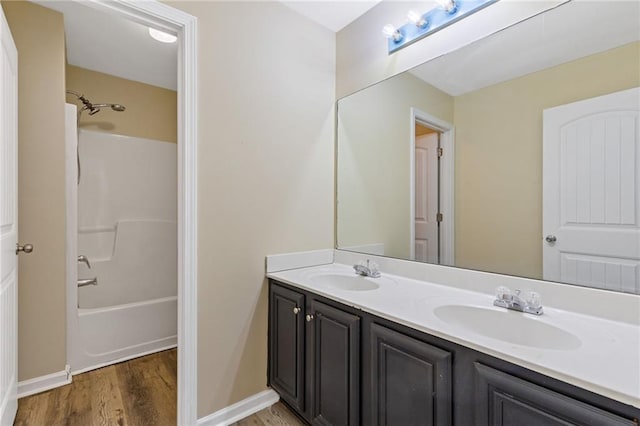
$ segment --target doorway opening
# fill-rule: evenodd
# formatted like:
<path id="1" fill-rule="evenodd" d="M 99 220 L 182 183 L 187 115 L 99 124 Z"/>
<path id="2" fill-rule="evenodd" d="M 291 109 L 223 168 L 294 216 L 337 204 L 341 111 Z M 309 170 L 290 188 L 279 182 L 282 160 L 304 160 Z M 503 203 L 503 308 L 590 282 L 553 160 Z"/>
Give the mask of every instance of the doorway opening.
<path id="1" fill-rule="evenodd" d="M 410 155 L 410 258 L 417 261 L 450 266 L 454 264 L 454 198 L 453 194 L 454 158 L 454 129 L 452 125 L 418 109 L 411 108 Z"/>
<path id="2" fill-rule="evenodd" d="M 194 17 L 159 2 L 139 2 L 128 0 L 120 0 L 116 2 L 41 2 L 37 7 L 68 3 L 72 6 L 87 8 L 107 16 L 134 22 L 175 34 L 178 38 L 177 58 L 174 62 L 177 78 L 174 116 L 177 126 L 174 148 L 174 178 L 171 184 L 175 201 L 172 206 L 176 214 L 172 261 L 176 269 L 174 283 L 174 313 L 172 318 L 178 342 L 178 355 L 177 367 L 178 385 L 177 424 L 196 424 L 196 321 L 197 317 L 196 302 L 196 267 L 197 263 L 196 240 L 197 231 L 196 212 L 196 178 L 197 174 L 196 139 L 197 114 L 196 109 L 196 21 Z M 112 111 L 118 114 L 124 114 L 124 106 L 99 102 L 121 101 L 120 95 L 108 96 L 100 95 L 94 98 L 89 95 L 93 104 L 89 111 L 92 115 L 103 110 L 97 117 L 103 117 Z M 54 380 L 47 376 L 37 377 L 37 382 L 25 381 L 24 395 L 40 386 L 49 388 L 60 386 L 57 373 Z M 79 262 L 81 267 L 88 270 L 91 256 L 83 256 L 81 261 L 77 252 L 71 255 L 72 265 L 67 271 L 77 271 Z M 67 277 L 67 295 L 71 290 L 77 297 L 79 284 L 92 286 L 96 281 L 91 273 L 86 282 L 79 283 Z M 126 63 L 127 59 L 117 56 L 102 57 L 111 63 Z M 87 158 L 83 166 L 83 177 L 91 178 L 86 172 L 90 169 Z M 132 105 L 123 100 L 130 115 L 134 117 Z M 77 89 L 95 94 L 94 89 L 88 90 L 83 83 Z M 95 31 L 96 33 L 114 35 L 119 31 Z M 77 175 L 67 187 L 77 188 Z M 78 301 L 66 303 L 71 308 L 77 310 Z M 101 340 L 110 341 L 112 336 L 103 335 Z M 134 328 L 139 324 L 130 321 L 127 326 Z M 111 121 L 105 118 L 98 127 Z M 129 305 L 136 302 L 124 302 L 117 305 Z M 59 58 L 64 52 L 64 48 L 60 48 Z M 93 247 L 97 250 L 102 246 L 97 244 Z M 65 65 L 59 60 L 56 65 Z M 26 385 L 30 385 L 30 390 L 26 390 Z M 72 90 L 77 87 L 66 86 Z M 74 151 L 72 159 L 76 160 Z M 14 391 L 13 400 L 17 397 Z"/>

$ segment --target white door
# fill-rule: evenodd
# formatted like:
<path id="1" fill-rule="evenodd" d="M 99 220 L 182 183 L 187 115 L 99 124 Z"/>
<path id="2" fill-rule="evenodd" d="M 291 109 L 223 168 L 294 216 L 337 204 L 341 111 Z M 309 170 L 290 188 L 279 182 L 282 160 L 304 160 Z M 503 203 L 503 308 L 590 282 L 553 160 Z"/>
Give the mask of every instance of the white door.
<path id="1" fill-rule="evenodd" d="M 415 260 L 432 263 L 438 263 L 438 225 L 437 221 L 438 207 L 438 132 L 416 137 L 415 148 Z"/>
<path id="2" fill-rule="evenodd" d="M 543 130 L 543 278 L 549 280 L 640 294 L 640 88 L 632 89 L 545 110 Z"/>
<path id="3" fill-rule="evenodd" d="M 17 261 L 16 253 L 17 233 L 17 52 L 5 17 L 0 7 L 0 41 L 2 48 L 0 56 L 0 240 L 1 244 L 0 263 L 0 426 L 12 425 L 17 409 Z"/>

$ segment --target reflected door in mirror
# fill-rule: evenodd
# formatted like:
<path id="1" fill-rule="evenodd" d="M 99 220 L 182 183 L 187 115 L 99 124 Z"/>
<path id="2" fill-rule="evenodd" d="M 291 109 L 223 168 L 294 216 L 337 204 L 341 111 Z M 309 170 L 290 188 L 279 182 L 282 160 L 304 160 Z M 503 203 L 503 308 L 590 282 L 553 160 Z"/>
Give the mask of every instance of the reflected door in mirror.
<path id="1" fill-rule="evenodd" d="M 439 172 L 438 157 L 439 133 L 432 132 L 427 134 L 416 137 L 415 144 L 415 237 L 414 245 L 415 249 L 415 260 L 432 263 L 439 263 L 439 226 L 437 220 L 439 210 Z"/>
<path id="2" fill-rule="evenodd" d="M 640 104 L 640 87 L 544 110 L 544 172 L 543 229 L 544 279 L 632 293 L 640 293 L 640 212 L 638 196 L 640 181 L 640 131 L 639 126 Z"/>

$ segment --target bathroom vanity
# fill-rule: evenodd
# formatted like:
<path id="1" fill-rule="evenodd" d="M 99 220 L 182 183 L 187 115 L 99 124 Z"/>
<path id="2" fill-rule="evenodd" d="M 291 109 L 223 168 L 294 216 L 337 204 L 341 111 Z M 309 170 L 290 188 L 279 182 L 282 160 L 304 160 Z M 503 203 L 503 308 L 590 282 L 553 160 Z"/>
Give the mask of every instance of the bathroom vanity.
<path id="1" fill-rule="evenodd" d="M 565 425 L 637 425 L 640 417 L 638 387 L 637 348 L 616 359 L 605 356 L 617 353 L 626 338 L 637 339 L 637 327 L 549 308 L 540 318 L 491 306 L 492 296 L 386 274 L 378 278 L 358 277 L 348 265 L 331 265 L 269 273 L 269 384 L 296 413 L 311 424 L 354 425 Z M 632 370 L 622 371 L 627 364 Z"/>

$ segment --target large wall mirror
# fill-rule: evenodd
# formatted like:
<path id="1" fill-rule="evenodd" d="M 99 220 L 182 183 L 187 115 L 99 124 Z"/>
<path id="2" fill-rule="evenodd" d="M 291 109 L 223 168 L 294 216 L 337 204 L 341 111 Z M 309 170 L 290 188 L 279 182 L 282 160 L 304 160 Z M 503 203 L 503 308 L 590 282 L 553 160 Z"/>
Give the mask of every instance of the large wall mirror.
<path id="1" fill-rule="evenodd" d="M 338 100 L 337 142 L 337 245 L 340 249 L 640 294 L 640 1 L 581 1 L 573 0 L 455 51 Z"/>

